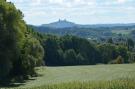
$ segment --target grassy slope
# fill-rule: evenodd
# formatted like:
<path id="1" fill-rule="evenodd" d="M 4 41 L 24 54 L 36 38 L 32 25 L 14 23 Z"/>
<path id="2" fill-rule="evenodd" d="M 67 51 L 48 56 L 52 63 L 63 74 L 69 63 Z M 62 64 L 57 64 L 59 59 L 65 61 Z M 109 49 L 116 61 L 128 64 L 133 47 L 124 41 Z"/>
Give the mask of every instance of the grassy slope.
<path id="1" fill-rule="evenodd" d="M 42 76 L 40 76 L 36 78 L 33 78 L 36 80 L 30 80 L 25 83 L 23 83 L 25 84 L 19 87 L 23 88 L 22 87 L 28 88 L 32 87 L 43 86 L 49 84 L 59 84 L 64 82 L 65 83 L 77 81 L 77 82 L 92 81 L 96 82 L 101 81 L 111 80 L 126 79 L 131 79 L 135 80 L 135 64 L 125 64 L 121 65 L 104 65 L 88 66 L 75 66 L 59 67 L 43 67 L 37 68 L 38 73 Z"/>

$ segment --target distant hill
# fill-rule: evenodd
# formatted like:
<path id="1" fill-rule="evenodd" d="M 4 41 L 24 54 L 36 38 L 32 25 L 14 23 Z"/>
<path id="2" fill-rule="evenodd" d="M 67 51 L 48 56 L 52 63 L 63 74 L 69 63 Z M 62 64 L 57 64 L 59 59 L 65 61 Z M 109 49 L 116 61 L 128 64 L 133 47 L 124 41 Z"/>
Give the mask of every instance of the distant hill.
<path id="1" fill-rule="evenodd" d="M 46 27 L 55 28 L 71 28 L 77 26 L 75 23 L 65 20 L 58 20 L 60 21 L 53 22 L 49 24 L 43 24 L 42 27 Z"/>
<path id="2" fill-rule="evenodd" d="M 112 27 L 110 28 L 115 27 L 122 27 L 135 26 L 135 23 L 127 23 L 129 24 L 120 23 L 116 24 L 118 23 L 114 24 L 88 24 L 86 25 L 78 24 L 65 20 L 58 20 L 58 21 L 47 24 L 44 24 L 38 27 L 42 27 L 53 28 L 57 28 L 55 29 L 60 28 L 60 29 L 63 28 L 75 28 L 73 27 L 82 28 L 93 28 L 106 27 L 110 27 L 108 28 Z"/>
<path id="3" fill-rule="evenodd" d="M 35 26 L 31 25 L 35 30 L 35 31 L 45 34 L 52 34 L 61 36 L 69 34 L 67 35 L 73 35 L 85 38 L 99 39 L 102 38 L 106 39 L 112 37 L 116 38 L 117 37 L 118 39 L 119 34 L 125 34 L 127 35 L 131 33 L 131 31 L 135 30 L 135 25 L 134 23 L 124 24 L 98 24 L 84 25 L 78 24 L 65 20 L 58 20 L 58 21 L 50 23 L 51 24 L 44 24 L 39 26 Z"/>

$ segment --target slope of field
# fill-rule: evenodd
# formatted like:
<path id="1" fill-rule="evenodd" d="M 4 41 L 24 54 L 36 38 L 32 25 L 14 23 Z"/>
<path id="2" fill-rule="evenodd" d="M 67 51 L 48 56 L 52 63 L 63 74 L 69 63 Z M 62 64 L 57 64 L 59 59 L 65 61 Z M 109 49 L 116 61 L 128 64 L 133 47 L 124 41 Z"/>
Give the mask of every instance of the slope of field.
<path id="1" fill-rule="evenodd" d="M 36 68 L 36 69 L 40 75 L 40 76 L 27 81 L 17 88 L 28 88 L 44 86 L 53 84 L 57 84 L 68 83 L 76 81 L 77 82 L 92 82 L 109 81 L 122 80 L 126 79 L 130 80 L 130 79 L 134 81 L 135 84 L 135 64 L 124 64 L 122 65 L 101 65 L 85 66 L 73 66 L 57 67 L 44 67 Z M 67 85 L 69 84 L 64 84 Z"/>

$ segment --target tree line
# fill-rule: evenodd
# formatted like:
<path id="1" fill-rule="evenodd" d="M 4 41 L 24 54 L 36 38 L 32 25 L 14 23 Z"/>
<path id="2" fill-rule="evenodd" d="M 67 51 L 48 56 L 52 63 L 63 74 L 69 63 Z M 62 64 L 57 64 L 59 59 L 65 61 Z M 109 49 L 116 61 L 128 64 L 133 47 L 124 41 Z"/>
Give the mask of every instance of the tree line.
<path id="1" fill-rule="evenodd" d="M 118 44 L 118 43 L 116 44 L 108 42 L 104 43 L 98 43 L 90 42 L 89 40 L 82 38 L 81 38 L 74 36 L 67 35 L 62 37 L 53 36 L 49 35 L 47 38 L 46 36 L 43 42 L 43 46 L 45 51 L 45 55 L 44 60 L 46 65 L 51 66 L 60 66 L 77 65 L 92 65 L 101 63 L 106 64 L 110 63 L 113 64 L 118 64 L 134 62 L 134 57 L 130 57 L 135 53 L 131 50 L 132 48 L 134 43 L 131 39 L 127 40 L 127 45 Z"/>

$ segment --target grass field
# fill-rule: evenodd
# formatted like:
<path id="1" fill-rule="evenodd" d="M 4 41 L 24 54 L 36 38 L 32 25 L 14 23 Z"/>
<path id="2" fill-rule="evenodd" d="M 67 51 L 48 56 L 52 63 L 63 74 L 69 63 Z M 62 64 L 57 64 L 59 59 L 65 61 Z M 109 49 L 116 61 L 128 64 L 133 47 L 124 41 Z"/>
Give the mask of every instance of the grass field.
<path id="1" fill-rule="evenodd" d="M 135 64 L 124 64 L 122 65 L 102 65 L 84 66 L 74 66 L 56 67 L 44 67 L 36 68 L 37 72 L 41 75 L 38 77 L 36 77 L 30 80 L 28 80 L 20 86 L 19 86 L 15 88 L 39 89 L 135 89 Z M 14 88 L 16 87 L 11 87 Z"/>
<path id="2" fill-rule="evenodd" d="M 134 30 L 112 30 L 112 33 L 119 34 L 128 35 L 129 34 Z"/>

